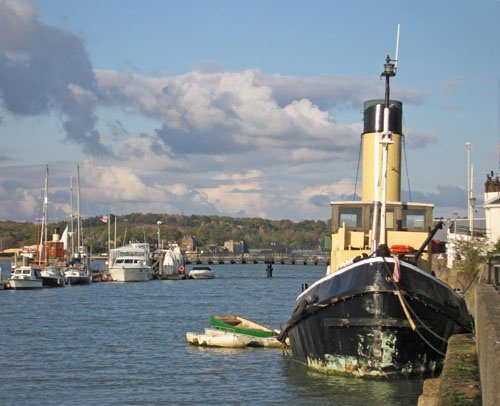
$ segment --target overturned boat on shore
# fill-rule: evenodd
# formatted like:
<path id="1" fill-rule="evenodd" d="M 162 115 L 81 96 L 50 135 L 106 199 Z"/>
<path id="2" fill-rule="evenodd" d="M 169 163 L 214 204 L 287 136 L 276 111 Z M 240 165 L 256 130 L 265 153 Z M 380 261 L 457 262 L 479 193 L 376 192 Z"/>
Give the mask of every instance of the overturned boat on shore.
<path id="1" fill-rule="evenodd" d="M 401 201 L 400 190 L 402 127 L 402 102 L 390 99 L 389 79 L 396 74 L 395 64 L 388 55 L 382 75 L 386 80 L 385 99 L 365 101 L 364 106 L 364 130 L 362 136 L 362 201 L 344 201 L 332 202 L 332 224 L 330 265 L 326 276 L 312 284 L 298 296 L 291 317 L 282 327 L 279 340 L 289 340 L 292 357 L 318 372 L 368 377 L 398 377 L 431 375 L 440 371 L 446 351 L 448 338 L 454 334 L 472 331 L 472 323 L 464 299 L 449 286 L 431 273 L 432 237 L 441 224 L 433 225 L 432 205 Z"/>

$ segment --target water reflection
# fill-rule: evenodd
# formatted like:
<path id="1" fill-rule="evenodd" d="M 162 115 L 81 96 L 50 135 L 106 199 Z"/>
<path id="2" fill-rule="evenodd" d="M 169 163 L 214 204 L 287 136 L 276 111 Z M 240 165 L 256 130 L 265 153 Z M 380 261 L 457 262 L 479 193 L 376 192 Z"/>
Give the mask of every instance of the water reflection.
<path id="1" fill-rule="evenodd" d="M 376 379 L 368 379 L 320 374 L 307 369 L 306 366 L 295 361 L 289 356 L 284 356 L 282 363 L 282 372 L 293 393 L 293 397 L 300 405 L 321 404 L 327 398 L 333 405 L 353 405 L 368 402 L 372 405 L 417 405 L 418 397 L 422 389 L 423 379 L 384 380 Z"/>

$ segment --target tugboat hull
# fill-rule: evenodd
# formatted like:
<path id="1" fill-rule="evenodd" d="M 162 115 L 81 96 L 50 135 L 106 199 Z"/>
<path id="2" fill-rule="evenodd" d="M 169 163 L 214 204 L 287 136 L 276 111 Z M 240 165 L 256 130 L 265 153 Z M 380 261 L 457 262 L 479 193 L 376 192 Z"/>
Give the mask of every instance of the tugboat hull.
<path id="1" fill-rule="evenodd" d="M 314 370 L 326 373 L 373 377 L 426 376 L 440 371 L 448 340 L 451 335 L 471 330 L 471 323 L 464 300 L 443 282 L 409 264 L 400 263 L 401 279 L 397 285 L 392 280 L 395 259 L 378 257 L 360 262 L 318 281 L 299 296 L 292 318 L 283 326 L 282 337 L 288 336 L 293 357 Z M 412 330 L 412 322 L 417 329 Z"/>

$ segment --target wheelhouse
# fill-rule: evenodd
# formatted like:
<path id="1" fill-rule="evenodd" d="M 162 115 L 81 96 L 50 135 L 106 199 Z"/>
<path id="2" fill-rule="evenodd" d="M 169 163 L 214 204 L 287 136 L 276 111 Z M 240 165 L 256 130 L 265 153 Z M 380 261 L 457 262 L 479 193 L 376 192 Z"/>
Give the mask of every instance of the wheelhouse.
<path id="1" fill-rule="evenodd" d="M 332 212 L 332 240 L 331 269 L 336 270 L 346 259 L 365 254 L 370 255 L 373 250 L 373 244 L 372 227 L 374 208 L 373 202 L 351 201 L 331 202 Z M 428 204 L 397 202 L 387 202 L 386 223 L 387 235 L 386 239 L 389 249 L 402 246 L 413 247 L 415 251 L 419 249 L 426 239 L 432 227 L 433 219 L 433 205 Z M 419 260 L 419 266 L 425 269 L 430 268 L 429 261 L 431 246 L 429 243 Z"/>

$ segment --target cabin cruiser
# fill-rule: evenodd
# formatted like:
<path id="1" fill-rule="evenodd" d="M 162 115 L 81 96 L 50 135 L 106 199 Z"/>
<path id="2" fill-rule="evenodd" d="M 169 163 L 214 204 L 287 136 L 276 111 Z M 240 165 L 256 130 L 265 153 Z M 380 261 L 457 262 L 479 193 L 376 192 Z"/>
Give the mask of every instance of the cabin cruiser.
<path id="1" fill-rule="evenodd" d="M 23 289 L 38 289 L 43 288 L 43 283 L 40 269 L 27 265 L 23 265 L 12 270 L 10 277 L 7 283 L 9 288 L 18 290 Z"/>
<path id="2" fill-rule="evenodd" d="M 110 256 L 108 266 L 108 272 L 112 281 L 117 282 L 132 282 L 147 281 L 151 280 L 152 274 L 152 268 L 150 258 L 149 244 L 145 243 L 131 243 L 131 244 L 118 248 L 112 249 L 110 252 Z"/>

